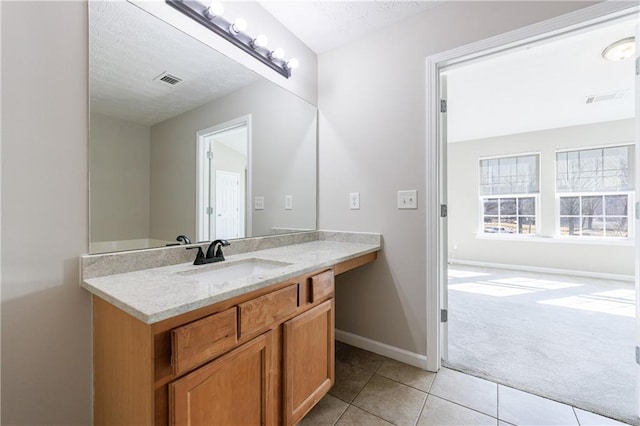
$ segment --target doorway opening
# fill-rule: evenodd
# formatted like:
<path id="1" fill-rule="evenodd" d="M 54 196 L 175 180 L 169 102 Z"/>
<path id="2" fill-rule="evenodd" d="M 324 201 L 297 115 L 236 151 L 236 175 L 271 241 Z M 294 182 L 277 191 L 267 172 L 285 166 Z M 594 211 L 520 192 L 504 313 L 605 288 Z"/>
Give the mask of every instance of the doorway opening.
<path id="1" fill-rule="evenodd" d="M 454 65 L 441 58 L 431 58 L 431 80 L 444 114 L 429 115 L 437 130 L 435 137 L 444 141 L 429 159 L 439 165 L 434 174 L 441 192 L 432 195 L 435 206 L 447 205 L 448 217 L 434 220 L 439 241 L 434 246 L 438 290 L 429 292 L 438 305 L 430 311 L 427 360 L 436 370 L 442 364 L 549 398 L 627 421 L 637 421 L 635 386 L 637 371 L 633 354 L 636 317 L 637 237 L 634 210 L 638 189 L 636 167 L 638 163 L 635 79 L 633 58 L 622 64 L 627 78 L 612 78 L 625 86 L 611 91 L 600 79 L 578 96 L 581 78 L 595 68 L 583 68 L 564 81 L 563 87 L 552 87 L 552 75 L 567 71 L 570 62 L 578 60 L 589 39 L 605 33 L 615 38 L 615 32 L 637 34 L 637 7 L 613 14 L 603 13 L 573 24 L 558 25 L 552 33 L 541 30 L 510 44 L 498 43 L 489 52 L 478 49 L 469 61 L 459 52 L 450 52 Z M 547 51 L 550 56 L 530 63 L 528 56 Z M 563 103 L 567 92 L 575 98 L 573 110 Z M 597 48 L 597 60 L 608 66 L 600 54 L 608 43 Z M 574 50 L 564 51 L 558 46 L 574 42 Z M 504 73 L 519 76 L 508 79 Z"/>
<path id="2" fill-rule="evenodd" d="M 225 239 L 242 238 L 250 234 L 251 220 L 247 207 L 250 196 L 249 192 L 250 172 L 250 130 L 251 126 L 250 115 L 200 131 L 197 135 L 197 233 L 198 241 L 209 241 L 217 239 Z"/>

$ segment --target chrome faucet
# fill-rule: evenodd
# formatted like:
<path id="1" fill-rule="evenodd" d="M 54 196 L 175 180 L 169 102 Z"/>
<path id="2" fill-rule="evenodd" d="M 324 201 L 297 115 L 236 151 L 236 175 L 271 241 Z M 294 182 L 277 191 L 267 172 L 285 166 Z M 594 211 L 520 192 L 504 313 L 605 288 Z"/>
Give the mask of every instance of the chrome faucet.
<path id="1" fill-rule="evenodd" d="M 203 252 L 202 247 L 199 246 L 195 247 L 187 247 L 187 250 L 194 249 L 198 250 L 196 257 L 193 264 L 198 265 L 206 264 L 223 261 L 225 260 L 222 250 L 222 248 L 231 245 L 228 241 L 219 239 L 212 242 L 207 249 L 206 256 Z"/>

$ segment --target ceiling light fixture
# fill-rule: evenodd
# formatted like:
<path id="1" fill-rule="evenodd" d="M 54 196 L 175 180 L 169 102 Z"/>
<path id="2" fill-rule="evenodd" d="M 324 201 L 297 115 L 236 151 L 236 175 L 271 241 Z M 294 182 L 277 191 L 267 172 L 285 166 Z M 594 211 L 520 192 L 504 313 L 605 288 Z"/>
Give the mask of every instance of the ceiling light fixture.
<path id="1" fill-rule="evenodd" d="M 223 17 L 224 8 L 220 2 L 215 0 L 209 5 L 196 0 L 165 0 L 167 4 L 214 32 L 287 78 L 291 77 L 291 71 L 300 65 L 295 58 L 284 60 L 284 50 L 280 48 L 273 50 L 266 48 L 268 40 L 266 36 L 260 35 L 254 38 L 245 33 L 247 23 L 243 18 L 238 18 L 232 23 Z"/>
<path id="2" fill-rule="evenodd" d="M 636 42 L 635 41 L 635 37 L 628 37 L 617 41 L 611 44 L 604 49 L 602 53 L 602 57 L 607 60 L 612 61 L 623 61 L 633 56 L 635 51 Z"/>

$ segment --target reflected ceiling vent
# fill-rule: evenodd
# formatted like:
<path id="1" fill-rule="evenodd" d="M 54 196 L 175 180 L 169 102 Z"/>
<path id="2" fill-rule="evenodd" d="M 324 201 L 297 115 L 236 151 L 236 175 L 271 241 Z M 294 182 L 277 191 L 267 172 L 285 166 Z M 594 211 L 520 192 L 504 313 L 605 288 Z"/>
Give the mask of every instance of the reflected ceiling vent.
<path id="1" fill-rule="evenodd" d="M 594 95 L 588 96 L 586 99 L 586 104 L 590 104 L 599 102 L 620 100 L 624 98 L 627 93 L 630 92 L 630 89 L 625 89 L 625 90 L 610 92 Z"/>
<path id="2" fill-rule="evenodd" d="M 154 81 L 160 81 L 166 84 L 173 86 L 177 84 L 182 81 L 182 79 L 173 75 L 170 74 L 165 71 L 158 76 L 154 78 Z"/>

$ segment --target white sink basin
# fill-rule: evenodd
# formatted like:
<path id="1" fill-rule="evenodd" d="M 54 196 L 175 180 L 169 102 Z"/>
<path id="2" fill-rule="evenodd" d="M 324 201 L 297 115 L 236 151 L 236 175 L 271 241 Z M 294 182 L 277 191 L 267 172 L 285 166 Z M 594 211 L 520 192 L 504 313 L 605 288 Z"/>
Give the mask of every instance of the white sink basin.
<path id="1" fill-rule="evenodd" d="M 194 270 L 181 273 L 181 275 L 189 277 L 208 284 L 216 284 L 251 277 L 275 269 L 290 265 L 290 263 L 272 261 L 254 258 L 231 262 L 226 261 L 202 266 Z"/>

